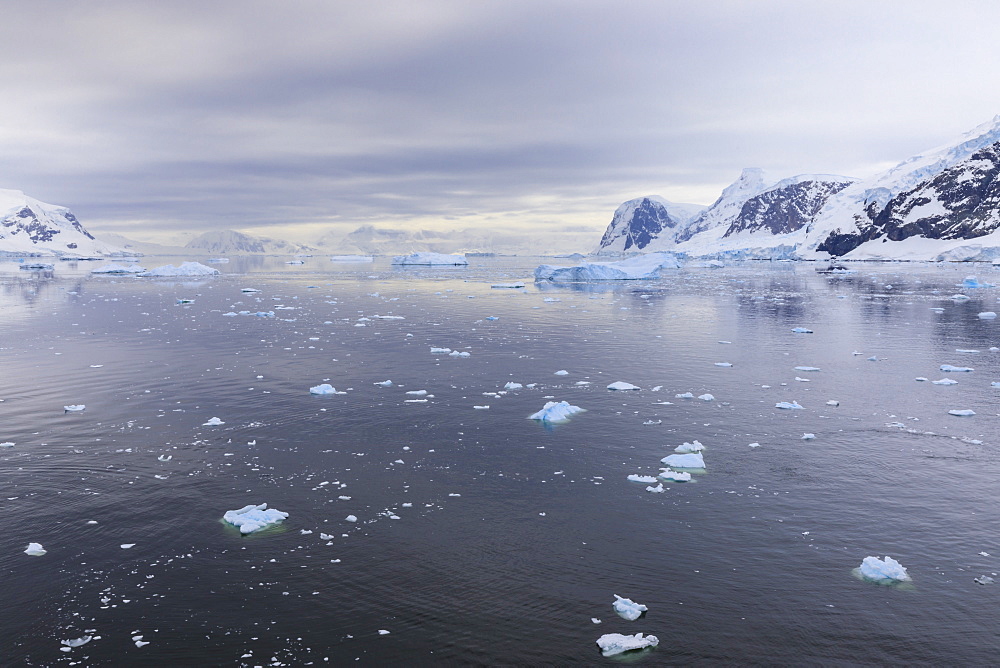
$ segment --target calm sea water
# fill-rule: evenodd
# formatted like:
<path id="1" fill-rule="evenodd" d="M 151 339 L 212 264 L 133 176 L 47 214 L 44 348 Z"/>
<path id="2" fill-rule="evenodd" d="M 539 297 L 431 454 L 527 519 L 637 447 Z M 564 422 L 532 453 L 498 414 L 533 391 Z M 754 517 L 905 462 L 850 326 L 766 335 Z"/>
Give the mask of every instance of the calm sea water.
<path id="1" fill-rule="evenodd" d="M 1000 644 L 996 586 L 973 581 L 1000 571 L 998 417 L 1000 322 L 976 316 L 999 308 L 1000 289 L 965 290 L 968 302 L 949 300 L 966 274 L 1000 284 L 997 269 L 959 265 L 859 265 L 848 275 L 819 275 L 812 264 L 749 263 L 718 269 L 688 267 L 661 280 L 612 285 L 534 286 L 534 258 L 473 258 L 469 268 L 393 268 L 386 262 L 340 264 L 318 256 L 290 266 L 280 258 L 237 258 L 203 281 L 92 276 L 93 263 L 58 263 L 54 272 L 28 272 L 0 262 L 0 442 L 0 506 L 7 527 L 0 542 L 0 665 L 544 665 L 636 663 L 709 665 L 996 664 Z M 706 470 L 656 495 L 625 479 L 630 473 L 657 474 L 660 458 L 694 438 L 705 445 Z M 263 502 L 291 514 L 281 525 L 245 538 L 220 520 L 225 511 Z M 890 555 L 908 568 L 913 583 L 892 588 L 863 581 L 851 572 L 868 555 Z M 594 640 L 611 632 L 655 634 L 660 647 L 606 660 Z M 548 427 L 525 418 L 550 400 L 566 400 L 587 410 L 566 423 Z M 610 607 L 616 593 L 650 607 L 634 623 L 620 619 Z M 341 394 L 313 397 L 308 389 L 328 381 Z M 470 352 L 468 359 L 430 353 L 431 346 Z M 614 380 L 636 384 L 640 391 L 608 392 Z M 222 315 L 240 311 L 274 311 L 275 318 Z M 528 283 L 524 291 L 490 287 L 517 279 Z M 64 653 L 60 640 L 96 638 Z M 940 364 L 973 367 L 972 373 L 942 373 Z M 43 543 L 45 556 L 24 555 L 28 542 Z M 497 394 L 509 380 L 536 386 Z M 684 392 L 714 395 L 711 401 L 676 398 Z M 777 410 L 778 401 L 797 401 L 805 410 Z M 972 418 L 948 415 L 950 409 L 973 409 Z M 178 260 L 145 258 L 145 267 Z"/>

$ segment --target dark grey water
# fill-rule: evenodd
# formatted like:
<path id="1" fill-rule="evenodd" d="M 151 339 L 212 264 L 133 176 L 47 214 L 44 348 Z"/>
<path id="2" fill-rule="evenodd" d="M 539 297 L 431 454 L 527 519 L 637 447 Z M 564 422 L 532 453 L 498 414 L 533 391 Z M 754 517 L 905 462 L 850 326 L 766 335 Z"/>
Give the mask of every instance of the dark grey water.
<path id="1" fill-rule="evenodd" d="M 7 526 L 1 542 L 1 665 L 300 665 L 356 662 L 369 665 L 718 664 L 994 664 L 999 646 L 996 585 L 980 586 L 973 579 L 1000 571 L 997 411 L 1000 323 L 976 315 L 997 308 L 998 289 L 970 289 L 966 303 L 949 300 L 967 273 L 1000 284 L 1000 273 L 986 266 L 860 265 L 854 275 L 819 275 L 812 265 L 752 263 L 717 270 L 690 267 L 661 280 L 611 286 L 535 287 L 528 279 L 540 259 L 475 258 L 467 269 L 342 265 L 317 256 L 295 266 L 273 258 L 233 259 L 219 277 L 194 281 L 91 277 L 92 263 L 59 263 L 53 273 L 28 272 L 0 263 L 0 440 L 16 444 L 0 451 L 0 507 Z M 694 438 L 705 444 L 706 471 L 654 495 L 625 476 L 658 473 L 659 459 Z M 291 514 L 282 525 L 245 538 L 220 521 L 224 511 L 263 502 Z M 891 588 L 859 580 L 852 572 L 867 555 L 891 555 L 909 569 L 911 585 Z M 657 649 L 605 660 L 593 641 L 611 632 L 656 634 Z M 550 429 L 527 419 L 550 397 L 588 410 Z M 632 623 L 610 609 L 615 593 L 646 604 L 650 611 Z M 324 381 L 345 394 L 312 397 L 307 389 Z M 609 392 L 605 386 L 619 379 L 640 386 L 639 392 Z M 87 635 L 100 637 L 64 653 L 59 642 Z M 468 351 L 467 359 L 432 354 L 431 346 Z M 490 289 L 511 280 L 528 280 L 525 291 Z M 274 318 L 222 315 L 239 310 L 276 312 Z M 913 380 L 948 376 L 960 382 L 949 387 Z M 497 396 L 507 381 L 538 385 Z M 22 554 L 29 541 L 44 544 L 42 558 Z M 971 373 L 941 373 L 940 364 L 974 367 Z M 675 394 L 714 394 L 714 401 L 676 399 Z M 794 400 L 805 410 L 776 410 L 775 402 Z M 951 417 L 950 409 L 973 409 L 974 417 Z"/>

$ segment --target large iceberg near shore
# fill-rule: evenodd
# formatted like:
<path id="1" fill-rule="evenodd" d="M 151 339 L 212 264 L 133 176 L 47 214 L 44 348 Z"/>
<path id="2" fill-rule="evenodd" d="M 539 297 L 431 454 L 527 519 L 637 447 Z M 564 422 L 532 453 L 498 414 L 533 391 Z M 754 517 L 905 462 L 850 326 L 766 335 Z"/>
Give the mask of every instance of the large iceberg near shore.
<path id="1" fill-rule="evenodd" d="M 904 567 L 897 561 L 888 556 L 885 557 L 884 561 L 874 556 L 867 556 L 863 561 L 859 569 L 862 576 L 867 579 L 882 583 L 901 582 L 911 580 Z"/>
<path id="2" fill-rule="evenodd" d="M 392 265 L 468 265 L 468 261 L 464 256 L 429 252 L 419 252 L 406 255 L 394 256 L 391 262 Z"/>
<path id="3" fill-rule="evenodd" d="M 258 531 L 287 518 L 289 513 L 267 508 L 267 503 L 256 505 L 248 505 L 240 509 L 227 511 L 223 516 L 223 520 L 239 528 L 242 534 L 247 534 Z"/>
<path id="4" fill-rule="evenodd" d="M 171 264 L 164 265 L 135 275 L 142 277 L 159 277 L 200 276 L 219 275 L 220 271 L 197 262 L 184 262 L 179 266 L 175 266 Z"/>
<path id="5" fill-rule="evenodd" d="M 576 282 L 630 280 L 639 280 L 660 278 L 662 269 L 677 269 L 680 265 L 675 255 L 669 253 L 661 252 L 638 256 L 615 262 L 583 262 L 577 266 L 565 267 L 550 265 L 540 265 L 535 270 L 534 275 L 535 281 Z"/>
<path id="6" fill-rule="evenodd" d="M 602 652 L 603 656 L 608 657 L 632 650 L 641 649 L 647 647 L 656 647 L 659 642 L 658 638 L 653 635 L 646 635 L 645 638 L 641 632 L 634 635 L 626 635 L 615 633 L 603 635 L 596 641 Z"/>

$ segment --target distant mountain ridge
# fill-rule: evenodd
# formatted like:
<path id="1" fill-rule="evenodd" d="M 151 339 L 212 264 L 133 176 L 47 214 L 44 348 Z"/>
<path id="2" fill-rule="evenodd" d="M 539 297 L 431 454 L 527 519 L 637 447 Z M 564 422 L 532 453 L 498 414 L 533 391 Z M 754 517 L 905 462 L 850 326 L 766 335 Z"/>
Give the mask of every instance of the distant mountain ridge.
<path id="1" fill-rule="evenodd" d="M 0 190 L 0 254 L 9 255 L 77 256 L 119 256 L 129 254 L 125 249 L 100 241 L 90 234 L 68 208 L 45 203 L 30 197 L 17 190 Z"/>
<path id="2" fill-rule="evenodd" d="M 319 250 L 311 246 L 263 237 L 259 237 L 232 230 L 219 230 L 206 232 L 191 240 L 184 246 L 187 249 L 223 255 L 228 254 L 286 254 L 309 253 Z"/>
<path id="3" fill-rule="evenodd" d="M 772 183 L 761 169 L 745 169 L 738 180 L 725 189 L 717 201 L 685 223 L 652 229 L 650 217 L 622 207 L 643 199 L 656 200 L 652 196 L 624 203 L 615 213 L 598 248 L 599 253 L 639 250 L 646 252 L 671 250 L 701 257 L 818 258 L 836 256 L 855 258 L 946 259 L 991 259 L 1000 255 L 1000 115 L 964 135 L 959 141 L 913 157 L 884 172 L 866 179 L 820 174 L 805 174 Z M 623 237 L 633 241 L 629 249 L 615 242 Z"/>

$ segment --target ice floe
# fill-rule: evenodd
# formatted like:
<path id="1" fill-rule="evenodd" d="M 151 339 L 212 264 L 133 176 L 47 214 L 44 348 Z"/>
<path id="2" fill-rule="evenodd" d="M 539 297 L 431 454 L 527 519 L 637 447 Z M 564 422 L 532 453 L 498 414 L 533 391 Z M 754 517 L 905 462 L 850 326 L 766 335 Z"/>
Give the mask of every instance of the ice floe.
<path id="1" fill-rule="evenodd" d="M 79 647 L 88 643 L 95 638 L 91 635 L 85 635 L 79 638 L 66 640 L 60 640 L 60 643 L 67 649 Z"/>
<path id="2" fill-rule="evenodd" d="M 201 426 L 219 426 L 225 424 L 220 418 L 216 417 L 212 417 L 205 423 Z"/>
<path id="3" fill-rule="evenodd" d="M 813 330 L 803 327 L 796 327 L 791 330 L 791 331 L 795 333 L 813 333 Z"/>
<path id="4" fill-rule="evenodd" d="M 543 407 L 543 409 L 529 416 L 529 419 L 547 422 L 562 422 L 567 421 L 569 417 L 579 412 L 586 410 L 570 404 L 566 401 L 549 401 Z"/>
<path id="5" fill-rule="evenodd" d="M 24 553 L 30 556 L 41 556 L 47 553 L 47 552 L 40 543 L 30 542 L 24 552 Z"/>
<path id="6" fill-rule="evenodd" d="M 509 390 L 516 390 L 524 388 L 521 383 L 511 382 L 507 382 L 502 389 Z"/>
<path id="7" fill-rule="evenodd" d="M 648 610 L 647 606 L 636 603 L 630 599 L 621 597 L 614 593 L 615 600 L 613 603 L 613 608 L 620 617 L 629 621 L 633 621 L 639 618 L 642 614 Z"/>
<path id="8" fill-rule="evenodd" d="M 873 581 L 886 583 L 907 581 L 911 580 L 906 568 L 897 561 L 888 556 L 883 560 L 875 556 L 869 556 L 864 558 L 860 566 L 860 574 L 865 578 Z"/>
<path id="9" fill-rule="evenodd" d="M 197 262 L 183 262 L 180 266 L 176 266 L 169 264 L 155 268 L 136 275 L 142 277 L 171 277 L 208 276 L 220 274 L 220 271 Z"/>
<path id="10" fill-rule="evenodd" d="M 407 255 L 393 256 L 391 263 L 393 265 L 418 265 L 429 266 L 433 265 L 452 266 L 461 266 L 468 265 L 467 259 L 461 255 L 455 255 L 430 252 L 418 252 Z"/>
<path id="11" fill-rule="evenodd" d="M 653 635 L 648 635 L 644 636 L 641 632 L 633 635 L 625 635 L 616 633 L 602 635 L 596 642 L 601 650 L 603 656 L 608 657 L 623 653 L 628 651 L 657 646 L 659 642 L 658 638 Z"/>
<path id="12" fill-rule="evenodd" d="M 949 414 L 955 416 L 960 416 L 965 417 L 972 416 L 976 414 L 973 410 L 967 409 L 953 409 L 948 411 Z"/>
<path id="13" fill-rule="evenodd" d="M 584 262 L 576 266 L 566 267 L 550 265 L 539 265 L 534 272 L 535 281 L 568 282 L 584 282 L 652 279 L 659 278 L 663 269 L 674 269 L 680 266 L 675 256 L 668 253 L 649 253 L 617 262 L 598 262 L 594 263 Z"/>
<path id="14" fill-rule="evenodd" d="M 675 447 L 674 451 L 681 454 L 700 452 L 704 450 L 706 447 L 697 440 L 692 441 L 694 442 L 685 442 Z"/>
<path id="15" fill-rule="evenodd" d="M 628 481 L 640 483 L 649 484 L 658 482 L 656 477 L 652 476 L 636 474 L 631 474 L 627 476 Z"/>
<path id="16" fill-rule="evenodd" d="M 619 391 L 640 390 L 641 388 L 626 382 L 621 381 L 617 381 L 608 385 L 607 388 L 608 390 Z"/>
<path id="17" fill-rule="evenodd" d="M 944 364 L 939 367 L 941 371 L 946 372 L 971 372 L 975 370 L 972 368 L 955 366 L 948 364 Z"/>
<path id="18" fill-rule="evenodd" d="M 699 395 L 697 398 L 703 401 L 714 401 L 715 399 L 714 395 L 713 395 L 709 393 L 704 393 L 706 394 Z"/>
<path id="19" fill-rule="evenodd" d="M 800 405 L 797 401 L 788 402 L 784 401 L 775 404 L 775 407 L 779 409 L 803 409 L 804 407 Z"/>
<path id="20" fill-rule="evenodd" d="M 86 406 L 82 404 L 78 405 L 64 405 L 64 412 L 80 412 L 85 410 Z"/>
<path id="21" fill-rule="evenodd" d="M 331 385 L 327 383 L 325 383 L 315 386 L 309 388 L 309 393 L 316 395 L 328 395 L 337 393 L 336 389 Z"/>
<path id="22" fill-rule="evenodd" d="M 931 381 L 932 384 L 937 385 L 953 385 L 958 384 L 958 381 L 949 378 L 946 378 L 934 381 Z"/>
<path id="23" fill-rule="evenodd" d="M 977 317 L 981 319 L 995 319 L 997 316 L 997 312 L 987 311 L 985 312 L 980 312 Z"/>
<path id="24" fill-rule="evenodd" d="M 227 511 L 223 517 L 225 521 L 239 528 L 242 534 L 247 534 L 255 532 L 282 521 L 288 517 L 289 513 L 267 508 L 267 503 L 256 505 L 248 505 L 240 509 Z"/>
<path id="25" fill-rule="evenodd" d="M 668 467 L 660 469 L 662 470 L 658 475 L 659 478 L 663 480 L 675 482 L 686 482 L 692 479 L 691 473 L 684 471 L 675 471 Z"/>
<path id="26" fill-rule="evenodd" d="M 661 462 L 669 467 L 680 468 L 687 468 L 698 469 L 705 468 L 704 456 L 700 453 L 687 453 L 685 454 L 677 454 L 669 455 L 661 459 Z"/>

